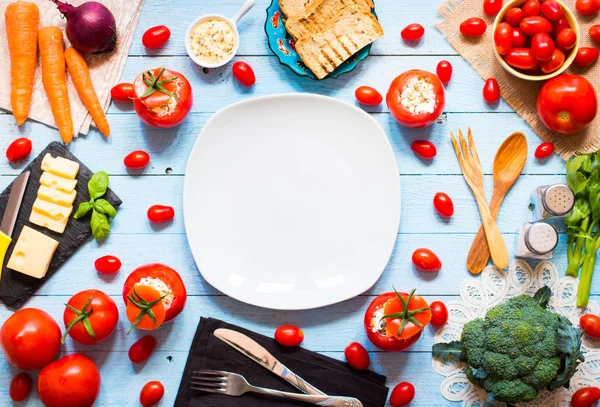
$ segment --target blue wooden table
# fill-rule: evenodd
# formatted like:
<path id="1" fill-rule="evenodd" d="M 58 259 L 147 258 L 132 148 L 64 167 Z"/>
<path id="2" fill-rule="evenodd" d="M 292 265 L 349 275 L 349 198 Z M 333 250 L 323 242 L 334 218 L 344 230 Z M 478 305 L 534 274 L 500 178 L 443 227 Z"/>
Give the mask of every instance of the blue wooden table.
<path id="1" fill-rule="evenodd" d="M 195 65 L 185 54 L 184 34 L 188 24 L 201 14 L 213 12 L 233 16 L 243 0 L 170 1 L 146 0 L 122 80 L 131 81 L 143 69 L 163 66 L 184 73 L 194 88 L 194 108 L 186 122 L 174 130 L 159 130 L 143 125 L 129 106 L 111 106 L 108 113 L 113 137 L 107 142 L 96 130 L 72 143 L 68 148 L 94 171 L 105 170 L 111 175 L 111 186 L 124 200 L 110 237 L 105 244 L 89 242 L 48 281 L 27 306 L 43 308 L 61 322 L 65 301 L 82 289 L 96 288 L 111 294 L 119 305 L 122 318 L 118 329 L 109 340 L 96 346 L 77 345 L 69 338 L 61 353 L 82 352 L 92 357 L 100 366 L 103 386 L 96 406 L 137 406 L 140 388 L 150 380 L 161 380 L 167 389 L 161 406 L 172 406 L 199 316 L 217 317 L 270 336 L 280 324 L 291 323 L 304 328 L 305 347 L 343 360 L 343 350 L 351 341 L 360 341 L 370 352 L 373 370 L 387 375 L 390 387 L 401 381 L 411 381 L 418 392 L 412 406 L 452 406 L 438 392 L 443 378 L 432 371 L 430 352 L 434 330 L 428 327 L 421 340 L 407 352 L 392 354 L 378 351 L 367 341 L 362 324 L 364 310 L 375 296 L 391 289 L 392 285 L 401 290 L 415 288 L 429 300 L 456 300 L 461 280 L 473 278 L 465 268 L 466 255 L 480 222 L 475 202 L 462 177 L 449 138 L 450 131 L 472 127 L 486 177 L 486 189 L 491 197 L 493 157 L 502 140 L 516 130 L 526 134 L 531 152 L 524 173 L 506 199 L 500 213 L 499 225 L 512 256 L 518 227 L 532 218 L 528 206 L 530 192 L 538 185 L 564 181 L 564 161 L 555 156 L 541 163 L 533 158 L 533 150 L 541 142 L 524 121 L 503 102 L 490 108 L 481 97 L 483 82 L 434 27 L 439 0 L 403 1 L 377 0 L 377 11 L 386 34 L 373 45 L 371 56 L 355 70 L 337 80 L 314 81 L 296 76 L 277 61 L 268 48 L 263 28 L 269 0 L 261 0 L 239 25 L 242 41 L 237 59 L 246 61 L 255 69 L 257 84 L 248 90 L 233 80 L 230 67 L 207 71 Z M 361 85 L 370 85 L 385 93 L 393 78 L 407 69 L 418 68 L 433 71 L 441 58 L 451 61 L 455 72 L 447 90 L 447 107 L 438 124 L 419 131 L 399 127 L 383 106 L 369 109 L 385 130 L 397 157 L 402 187 L 402 218 L 394 255 L 379 282 L 365 294 L 340 304 L 316 310 L 296 312 L 278 312 L 249 306 L 222 295 L 206 283 L 199 274 L 189 250 L 183 226 L 182 191 L 187 157 L 202 127 L 214 112 L 232 103 L 257 96 L 290 92 L 314 92 L 354 103 L 354 90 Z M 130 345 L 140 337 L 141 331 L 126 336 L 127 324 L 120 294 L 125 277 L 137 266 L 158 261 L 179 270 L 185 280 L 190 297 L 183 315 L 154 333 L 160 345 L 147 363 L 134 367 L 126 355 Z M 35 153 L 59 138 L 57 131 L 30 121 L 20 130 L 10 115 L 0 111 L 1 146 L 20 135 L 32 138 Z M 427 247 L 438 253 L 444 267 L 436 277 L 419 274 L 411 264 L 410 256 L 417 247 Z M 148 52 L 141 44 L 141 35 L 149 27 L 166 23 L 173 33 L 165 49 Z M 166 227 L 154 228 L 146 220 L 146 208 L 157 203 L 172 205 L 176 210 L 176 220 Z M 129 175 L 123 164 L 124 155 L 140 148 L 152 154 L 151 166 L 140 176 Z M 93 266 L 94 259 L 106 254 L 118 255 L 124 264 L 120 273 L 112 278 L 98 275 Z M 447 222 L 437 216 L 430 202 L 437 191 L 447 192 L 454 200 L 456 214 Z M 411 140 L 427 138 L 436 144 L 439 153 L 433 162 L 422 161 L 410 151 Z M 0 355 L 0 406 L 12 405 L 7 394 L 10 380 L 17 371 Z M 412 22 L 419 22 L 427 29 L 424 39 L 416 45 L 403 43 L 399 35 L 401 28 Z M 0 188 L 7 186 L 24 165 L 12 166 L 0 159 Z M 554 261 L 562 272 L 566 266 L 565 237 L 563 233 Z M 0 306 L 0 323 L 12 313 Z M 25 405 L 41 405 L 34 393 Z M 598 277 L 592 287 L 594 297 L 599 295 Z"/>

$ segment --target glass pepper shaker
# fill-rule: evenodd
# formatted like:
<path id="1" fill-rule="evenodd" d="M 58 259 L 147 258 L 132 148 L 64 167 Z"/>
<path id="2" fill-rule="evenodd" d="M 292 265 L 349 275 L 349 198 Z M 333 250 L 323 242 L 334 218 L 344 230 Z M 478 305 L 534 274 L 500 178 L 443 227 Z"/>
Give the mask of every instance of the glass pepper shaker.
<path id="1" fill-rule="evenodd" d="M 548 260 L 552 258 L 554 249 L 558 243 L 558 232 L 554 226 L 543 222 L 528 222 L 523 225 L 520 231 L 517 241 L 517 246 L 516 257 L 523 259 L 542 260 Z"/>
<path id="2" fill-rule="evenodd" d="M 575 201 L 575 197 L 573 192 L 567 184 L 554 184 L 537 187 L 532 196 L 533 210 L 534 221 L 561 218 L 565 217 L 573 208 Z"/>

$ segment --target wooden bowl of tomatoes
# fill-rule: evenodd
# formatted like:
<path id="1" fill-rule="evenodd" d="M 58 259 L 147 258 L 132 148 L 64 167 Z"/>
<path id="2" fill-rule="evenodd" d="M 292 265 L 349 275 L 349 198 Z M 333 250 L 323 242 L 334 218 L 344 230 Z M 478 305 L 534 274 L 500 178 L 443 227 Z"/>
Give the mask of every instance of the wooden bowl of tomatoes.
<path id="1" fill-rule="evenodd" d="M 571 65 L 577 54 L 580 39 L 579 28 L 576 18 L 572 11 L 560 0 L 513 0 L 506 3 L 497 15 L 493 27 L 493 40 L 494 52 L 501 65 L 514 76 L 525 80 L 538 81 L 548 80 L 562 73 Z"/>

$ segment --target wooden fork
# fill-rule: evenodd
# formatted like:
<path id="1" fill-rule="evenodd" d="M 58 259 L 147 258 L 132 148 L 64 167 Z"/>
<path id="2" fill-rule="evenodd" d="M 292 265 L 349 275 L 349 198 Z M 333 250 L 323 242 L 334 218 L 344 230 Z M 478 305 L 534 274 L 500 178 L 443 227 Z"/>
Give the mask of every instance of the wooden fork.
<path id="1" fill-rule="evenodd" d="M 472 191 L 478 205 L 482 222 L 489 248 L 491 257 L 495 266 L 501 269 L 508 267 L 509 260 L 507 248 L 495 221 L 491 215 L 489 206 L 485 197 L 484 190 L 484 181 L 483 172 L 473 139 L 471 129 L 468 127 L 468 144 L 460 128 L 459 133 L 460 146 L 453 134 L 451 132 L 452 143 L 464 177 Z"/>

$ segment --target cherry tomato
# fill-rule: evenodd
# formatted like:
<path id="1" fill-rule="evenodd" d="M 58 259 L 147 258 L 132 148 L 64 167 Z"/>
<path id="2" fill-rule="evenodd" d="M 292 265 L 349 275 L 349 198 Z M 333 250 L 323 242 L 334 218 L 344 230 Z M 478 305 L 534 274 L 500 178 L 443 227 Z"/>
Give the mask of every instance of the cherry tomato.
<path id="1" fill-rule="evenodd" d="M 534 68 L 540 63 L 533 55 L 531 49 L 527 48 L 513 48 L 510 52 L 505 55 L 504 58 L 507 64 L 515 68 L 522 69 L 526 70 Z"/>
<path id="2" fill-rule="evenodd" d="M 512 47 L 516 48 L 520 48 L 524 47 L 527 43 L 528 38 L 527 37 L 519 27 L 514 27 L 512 33 Z"/>
<path id="3" fill-rule="evenodd" d="M 442 268 L 442 264 L 436 254 L 430 250 L 425 248 L 420 248 L 415 250 L 412 256 L 412 261 L 415 267 L 421 271 L 430 272 L 437 272 Z"/>
<path id="4" fill-rule="evenodd" d="M 124 159 L 124 164 L 127 168 L 132 169 L 139 170 L 145 168 L 149 164 L 150 160 L 150 155 L 144 151 L 138 150 L 130 153 Z"/>
<path id="5" fill-rule="evenodd" d="M 150 357 L 154 350 L 157 344 L 157 340 L 152 336 L 146 335 L 134 343 L 130 348 L 128 352 L 129 359 L 134 363 L 141 363 L 145 361 Z"/>
<path id="6" fill-rule="evenodd" d="M 506 22 L 501 22 L 496 28 L 494 32 L 494 43 L 497 51 L 500 55 L 504 55 L 509 52 L 513 45 L 513 28 Z"/>
<path id="7" fill-rule="evenodd" d="M 254 72 L 250 65 L 246 63 L 241 61 L 236 61 L 233 65 L 232 71 L 235 79 L 243 85 L 249 87 L 254 85 L 256 81 L 255 73 Z"/>
<path id="8" fill-rule="evenodd" d="M 275 332 L 274 336 L 276 341 L 281 345 L 287 347 L 295 347 L 300 345 L 304 339 L 304 335 L 303 331 L 299 328 L 295 326 L 289 325 L 285 325 L 278 328 Z"/>
<path id="9" fill-rule="evenodd" d="M 531 16 L 529 17 L 525 17 L 520 23 L 520 27 L 523 31 L 523 32 L 529 36 L 532 36 L 539 32 L 551 33 L 553 29 L 552 25 L 549 20 L 544 17 L 540 16 Z"/>
<path id="10" fill-rule="evenodd" d="M 403 40 L 408 41 L 418 41 L 424 36 L 425 30 L 423 26 L 414 22 L 413 24 L 410 24 L 401 30 L 401 36 Z"/>
<path id="11" fill-rule="evenodd" d="M 378 105 L 382 103 L 383 99 L 382 95 L 375 89 L 371 87 L 367 86 L 362 86 L 357 88 L 355 92 L 355 96 L 358 102 L 364 105 L 370 106 L 374 106 Z"/>
<path id="12" fill-rule="evenodd" d="M 32 150 L 32 143 L 30 139 L 24 138 L 18 138 L 13 141 L 9 146 L 6 151 L 6 156 L 9 162 L 15 162 L 23 160 L 28 157 Z"/>
<path id="13" fill-rule="evenodd" d="M 424 159 L 432 159 L 436 156 L 437 152 L 435 145 L 429 141 L 423 140 L 415 140 L 411 145 L 411 149 L 415 154 Z"/>
<path id="14" fill-rule="evenodd" d="M 563 52 L 559 49 L 555 49 L 552 56 L 550 60 L 542 62 L 540 65 L 541 73 L 548 74 L 554 72 L 563 66 L 565 60 L 565 56 Z"/>
<path id="15" fill-rule="evenodd" d="M 561 30 L 556 37 L 556 43 L 557 47 L 564 51 L 572 49 L 575 45 L 577 40 L 577 36 L 575 32 L 570 28 L 566 28 Z"/>
<path id="16" fill-rule="evenodd" d="M 453 72 L 453 68 L 450 62 L 445 60 L 441 60 L 438 64 L 436 68 L 436 73 L 437 75 L 440 79 L 443 84 L 446 84 L 450 82 L 452 75 Z"/>
<path id="17" fill-rule="evenodd" d="M 435 327 L 440 327 L 446 324 L 448 320 L 449 313 L 447 308 L 443 302 L 439 301 L 435 301 L 431 303 L 429 307 L 432 313 L 431 325 Z"/>
<path id="18" fill-rule="evenodd" d="M 542 142 L 536 149 L 534 154 L 537 159 L 545 159 L 551 156 L 554 151 L 554 147 L 553 143 L 547 142 Z"/>
<path id="19" fill-rule="evenodd" d="M 568 21 L 564 17 L 555 22 L 552 24 L 553 28 L 552 34 L 555 38 L 559 33 L 559 32 L 566 28 L 570 28 Z"/>
<path id="20" fill-rule="evenodd" d="M 583 329 L 587 336 L 596 339 L 600 339 L 600 317 L 593 314 L 586 314 L 580 317 L 580 325 L 581 329 Z"/>
<path id="21" fill-rule="evenodd" d="M 503 4 L 503 0 L 484 0 L 483 3 L 483 9 L 485 13 L 487 15 L 492 17 L 497 15 L 502 8 Z"/>
<path id="22" fill-rule="evenodd" d="M 521 21 L 524 17 L 523 9 L 515 7 L 511 7 L 513 8 L 508 9 L 504 17 L 504 21 L 508 23 L 513 27 L 518 27 Z"/>
<path id="23" fill-rule="evenodd" d="M 356 370 L 361 371 L 366 370 L 370 363 L 370 358 L 368 353 L 364 347 L 358 342 L 353 342 L 345 348 L 344 352 L 346 360 L 351 367 Z"/>
<path id="24" fill-rule="evenodd" d="M 134 85 L 130 83 L 121 83 L 114 86 L 111 90 L 111 95 L 112 99 L 118 102 L 132 102 L 135 97 Z"/>
<path id="25" fill-rule="evenodd" d="M 483 96 L 487 103 L 494 103 L 498 101 L 500 97 L 500 89 L 496 79 L 494 78 L 488 78 L 485 83 L 483 89 Z"/>
<path id="26" fill-rule="evenodd" d="M 405 406 L 411 402 L 414 398 L 415 394 L 415 390 L 414 386 L 410 383 L 406 382 L 402 382 L 397 385 L 393 388 L 390 398 L 390 404 L 394 407 L 400 407 Z"/>
<path id="27" fill-rule="evenodd" d="M 17 402 L 22 401 L 27 398 L 31 391 L 33 384 L 31 376 L 28 374 L 23 372 L 16 375 L 12 380 L 10 384 L 9 391 L 9 395 L 12 400 Z"/>
<path id="28" fill-rule="evenodd" d="M 162 25 L 150 28 L 143 34 L 142 38 L 142 42 L 145 47 L 151 49 L 156 49 L 161 47 L 169 40 L 171 33 L 168 27 Z"/>
<path id="29" fill-rule="evenodd" d="M 442 192 L 435 193 L 433 200 L 434 208 L 439 214 L 445 217 L 451 217 L 454 213 L 454 209 L 453 202 L 450 197 L 446 194 Z"/>
<path id="30" fill-rule="evenodd" d="M 153 205 L 148 209 L 147 216 L 151 223 L 159 223 L 168 222 L 172 220 L 175 215 L 174 208 L 170 206 L 162 205 Z"/>
<path id="31" fill-rule="evenodd" d="M 596 387 L 587 387 L 578 390 L 572 395 L 571 402 L 571 407 L 590 407 L 594 405 L 600 400 L 600 388 Z"/>
<path id="32" fill-rule="evenodd" d="M 524 17 L 539 16 L 541 13 L 541 3 L 537 0 L 528 0 L 523 4 L 522 8 L 524 15 Z"/>
<path id="33" fill-rule="evenodd" d="M 589 28 L 589 34 L 592 40 L 596 43 L 600 44 L 600 25 L 595 25 Z"/>
<path id="34" fill-rule="evenodd" d="M 470 37 L 479 37 L 483 35 L 487 29 L 487 25 L 485 21 L 480 18 L 473 17 L 468 19 L 461 23 L 460 28 L 460 32 L 464 35 Z"/>
<path id="35" fill-rule="evenodd" d="M 143 407 L 150 407 L 156 404 L 163 398 L 164 394 L 164 387 L 161 382 L 157 381 L 151 381 L 146 384 L 142 389 L 140 395 L 140 402 Z"/>
<path id="36" fill-rule="evenodd" d="M 582 15 L 586 16 L 595 14 L 598 10 L 598 3 L 594 0 L 577 0 L 575 6 L 576 10 Z"/>
<path id="37" fill-rule="evenodd" d="M 576 66 L 583 67 L 589 66 L 597 60 L 599 56 L 600 52 L 596 48 L 590 47 L 580 47 L 573 62 Z"/>
<path id="38" fill-rule="evenodd" d="M 545 0 L 541 5 L 541 14 L 549 20 L 555 22 L 560 20 L 564 16 L 564 12 L 562 8 L 559 3 L 554 0 Z"/>
<path id="39" fill-rule="evenodd" d="M 555 45 L 552 39 L 549 34 L 545 33 L 536 33 L 532 39 L 531 50 L 535 58 L 541 61 L 547 61 L 551 59 L 553 55 L 555 49 Z"/>
<path id="40" fill-rule="evenodd" d="M 97 259 L 94 264 L 96 269 L 99 273 L 106 274 L 116 274 L 120 269 L 122 264 L 119 258 L 115 256 L 111 255 L 107 255 Z"/>

